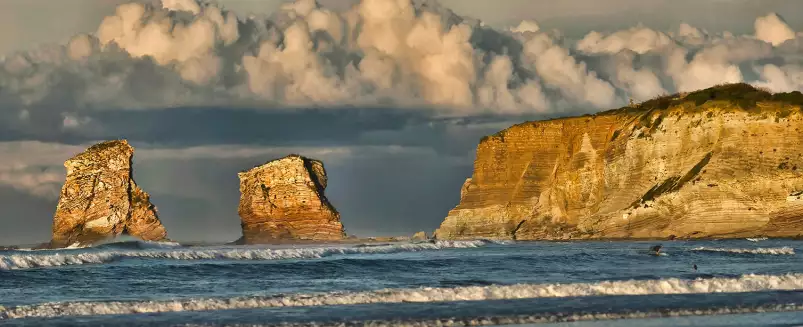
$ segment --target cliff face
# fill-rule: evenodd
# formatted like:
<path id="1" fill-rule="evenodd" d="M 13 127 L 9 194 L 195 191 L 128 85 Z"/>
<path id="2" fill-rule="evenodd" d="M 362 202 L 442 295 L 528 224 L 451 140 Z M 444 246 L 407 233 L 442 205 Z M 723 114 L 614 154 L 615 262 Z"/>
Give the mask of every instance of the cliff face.
<path id="1" fill-rule="evenodd" d="M 676 95 L 649 101 L 637 106 L 589 116 L 523 123 L 483 139 L 478 148 L 473 175 L 463 186 L 459 205 L 451 211 L 436 233 L 439 239 L 488 238 L 530 240 L 543 239 L 744 237 L 761 235 L 773 237 L 795 237 L 803 234 L 803 118 L 800 92 L 773 95 L 745 85 L 728 85 L 684 95 Z"/>
<path id="2" fill-rule="evenodd" d="M 132 176 L 132 158 L 134 150 L 124 139 L 97 144 L 68 160 L 64 164 L 67 171 L 66 181 L 63 186 L 54 218 L 51 247 L 65 247 L 76 243 L 90 244 L 104 239 L 126 234 L 146 240 L 155 241 L 166 239 L 166 232 L 157 216 L 156 209 L 150 202 L 148 194 L 139 188 L 135 183 Z"/>
<path id="3" fill-rule="evenodd" d="M 340 240 L 346 236 L 339 214 L 323 195 L 327 184 L 327 177 L 323 164 L 319 161 L 296 155 L 291 155 L 254 168 L 248 171 L 239 173 L 241 194 L 239 212 L 242 222 L 243 237 L 241 243 L 259 243 L 280 240 Z"/>

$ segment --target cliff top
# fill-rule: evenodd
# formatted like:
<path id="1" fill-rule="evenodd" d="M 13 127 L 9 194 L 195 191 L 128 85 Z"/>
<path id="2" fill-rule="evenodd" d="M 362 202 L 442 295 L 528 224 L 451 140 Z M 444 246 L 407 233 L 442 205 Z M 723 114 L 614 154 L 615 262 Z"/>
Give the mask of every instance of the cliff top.
<path id="1" fill-rule="evenodd" d="M 65 166 L 75 165 L 76 164 L 86 166 L 86 165 L 90 166 L 103 165 L 109 162 L 110 157 L 121 154 L 130 158 L 133 156 L 134 149 L 129 144 L 126 140 L 115 140 L 98 143 L 91 146 L 84 151 L 72 157 L 65 162 Z"/>
<path id="2" fill-rule="evenodd" d="M 707 111 L 715 108 L 746 112 L 758 114 L 766 112 L 777 112 L 784 116 L 788 115 L 794 110 L 800 111 L 803 106 L 803 93 L 798 91 L 779 93 L 775 93 L 744 83 L 724 84 L 692 92 L 680 93 L 658 97 L 641 103 L 591 114 L 525 122 L 514 125 L 490 136 L 483 137 L 480 144 L 494 137 L 502 137 L 509 130 L 534 124 L 572 119 L 593 118 L 600 116 L 649 116 L 655 112 L 673 109 L 688 113 Z"/>
<path id="3" fill-rule="evenodd" d="M 721 101 L 731 103 L 732 107 L 747 111 L 761 110 L 757 105 L 761 103 L 774 103 L 795 106 L 803 106 L 803 93 L 798 91 L 781 93 L 775 93 L 744 83 L 724 84 L 692 92 L 662 96 L 631 106 L 601 112 L 596 115 L 603 115 L 629 113 L 643 113 L 655 110 L 665 110 L 673 107 L 698 108 L 709 102 Z"/>
<path id="4" fill-rule="evenodd" d="M 324 164 L 321 161 L 303 156 L 298 154 L 290 154 L 280 158 L 269 160 L 262 164 L 255 166 L 250 169 L 244 170 L 239 173 L 240 174 L 248 173 L 257 170 L 275 166 L 288 161 L 299 160 L 305 163 L 316 163 L 322 165 Z"/>

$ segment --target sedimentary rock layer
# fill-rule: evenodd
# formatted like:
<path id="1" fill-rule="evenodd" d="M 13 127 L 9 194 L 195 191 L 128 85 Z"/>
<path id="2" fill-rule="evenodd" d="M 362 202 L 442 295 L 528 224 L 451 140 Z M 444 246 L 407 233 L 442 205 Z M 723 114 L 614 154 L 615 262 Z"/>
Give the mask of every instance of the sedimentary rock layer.
<path id="1" fill-rule="evenodd" d="M 478 147 L 473 176 L 463 184 L 459 205 L 451 211 L 436 233 L 438 239 L 492 238 L 525 240 L 548 239 L 632 238 L 688 238 L 768 236 L 773 237 L 797 237 L 803 233 L 803 96 L 799 92 L 772 95 L 741 83 L 655 99 L 639 105 L 588 116 L 522 123 L 483 139 Z"/>
<path id="2" fill-rule="evenodd" d="M 296 155 L 291 155 L 239 173 L 241 195 L 239 207 L 243 236 L 240 243 L 261 243 L 282 240 L 339 240 L 345 237 L 344 228 L 340 221 L 340 215 L 323 194 L 327 184 L 327 176 L 322 162 Z"/>
<path id="3" fill-rule="evenodd" d="M 148 194 L 139 188 L 133 180 L 132 171 L 132 158 L 134 150 L 124 139 L 99 143 L 66 161 L 64 165 L 67 171 L 66 181 L 63 186 L 54 218 L 51 247 L 63 247 L 78 243 L 84 245 L 125 234 L 152 241 L 162 240 L 166 238 L 166 232 L 157 215 L 156 209 L 150 201 Z"/>

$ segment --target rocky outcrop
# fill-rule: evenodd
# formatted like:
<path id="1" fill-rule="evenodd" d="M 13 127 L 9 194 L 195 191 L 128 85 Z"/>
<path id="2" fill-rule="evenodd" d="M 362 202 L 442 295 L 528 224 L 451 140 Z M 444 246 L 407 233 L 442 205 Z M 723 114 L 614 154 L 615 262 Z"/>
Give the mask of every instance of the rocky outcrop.
<path id="1" fill-rule="evenodd" d="M 412 242 L 413 241 L 425 241 L 429 239 L 425 231 L 420 231 L 416 233 L 411 237 Z"/>
<path id="2" fill-rule="evenodd" d="M 434 236 L 441 239 L 490 238 L 527 240 L 548 239 L 642 238 L 728 238 L 757 236 L 796 237 L 803 233 L 803 96 L 800 92 L 772 94 L 741 84 L 721 86 L 692 93 L 663 97 L 634 106 L 587 116 L 522 123 L 483 139 L 479 144 L 472 177 L 463 184 L 460 204 L 450 212 Z"/>
<path id="3" fill-rule="evenodd" d="M 50 243 L 50 247 L 66 247 L 77 243 L 84 245 L 125 234 L 151 241 L 157 241 L 166 239 L 166 231 L 158 218 L 156 209 L 149 199 L 148 194 L 138 187 L 134 181 L 132 171 L 132 158 L 134 150 L 124 139 L 100 143 L 92 146 L 85 151 L 66 161 L 64 165 L 67 171 L 66 181 L 63 186 L 54 218 L 52 239 Z"/>
<path id="4" fill-rule="evenodd" d="M 297 155 L 292 155 L 266 163 L 244 172 L 239 173 L 241 197 L 239 207 L 243 236 L 239 243 L 265 243 L 283 240 L 342 240 L 345 236 L 345 232 L 340 220 L 340 215 L 324 196 L 324 190 L 327 185 L 327 176 L 322 162 Z"/>

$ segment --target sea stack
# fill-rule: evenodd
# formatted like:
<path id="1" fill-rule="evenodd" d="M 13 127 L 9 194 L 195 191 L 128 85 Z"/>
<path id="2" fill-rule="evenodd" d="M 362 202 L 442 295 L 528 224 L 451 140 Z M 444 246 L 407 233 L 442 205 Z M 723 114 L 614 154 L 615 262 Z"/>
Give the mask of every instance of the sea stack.
<path id="1" fill-rule="evenodd" d="M 637 105 L 586 116 L 522 123 L 482 139 L 477 149 L 473 175 L 463 184 L 460 204 L 450 212 L 434 235 L 439 239 L 497 238 L 518 240 L 691 238 L 798 237 L 803 233 L 803 95 L 799 92 L 773 94 L 745 84 L 730 84 L 689 93 L 662 97 Z"/>
<path id="2" fill-rule="evenodd" d="M 115 140 L 97 144 L 66 161 L 64 165 L 67 171 L 67 177 L 62 189 L 54 218 L 52 239 L 50 243 L 50 247 L 57 248 L 78 244 L 87 245 L 106 239 L 126 234 L 148 241 L 158 241 L 166 239 L 167 234 L 158 217 L 156 207 L 150 202 L 149 195 L 137 186 L 133 178 L 132 165 L 133 147 L 125 140 Z"/>
<path id="3" fill-rule="evenodd" d="M 421 231 L 420 231 L 416 233 L 411 237 L 412 242 L 413 241 L 427 241 L 429 238 L 426 233 L 427 232 Z"/>
<path id="4" fill-rule="evenodd" d="M 239 173 L 241 195 L 239 209 L 243 236 L 237 243 L 249 244 L 268 243 L 293 240 L 328 241 L 345 239 L 345 232 L 338 213 L 323 194 L 328 182 L 323 162 L 298 155 L 290 155 L 283 158 L 271 161 L 247 171 Z"/>

